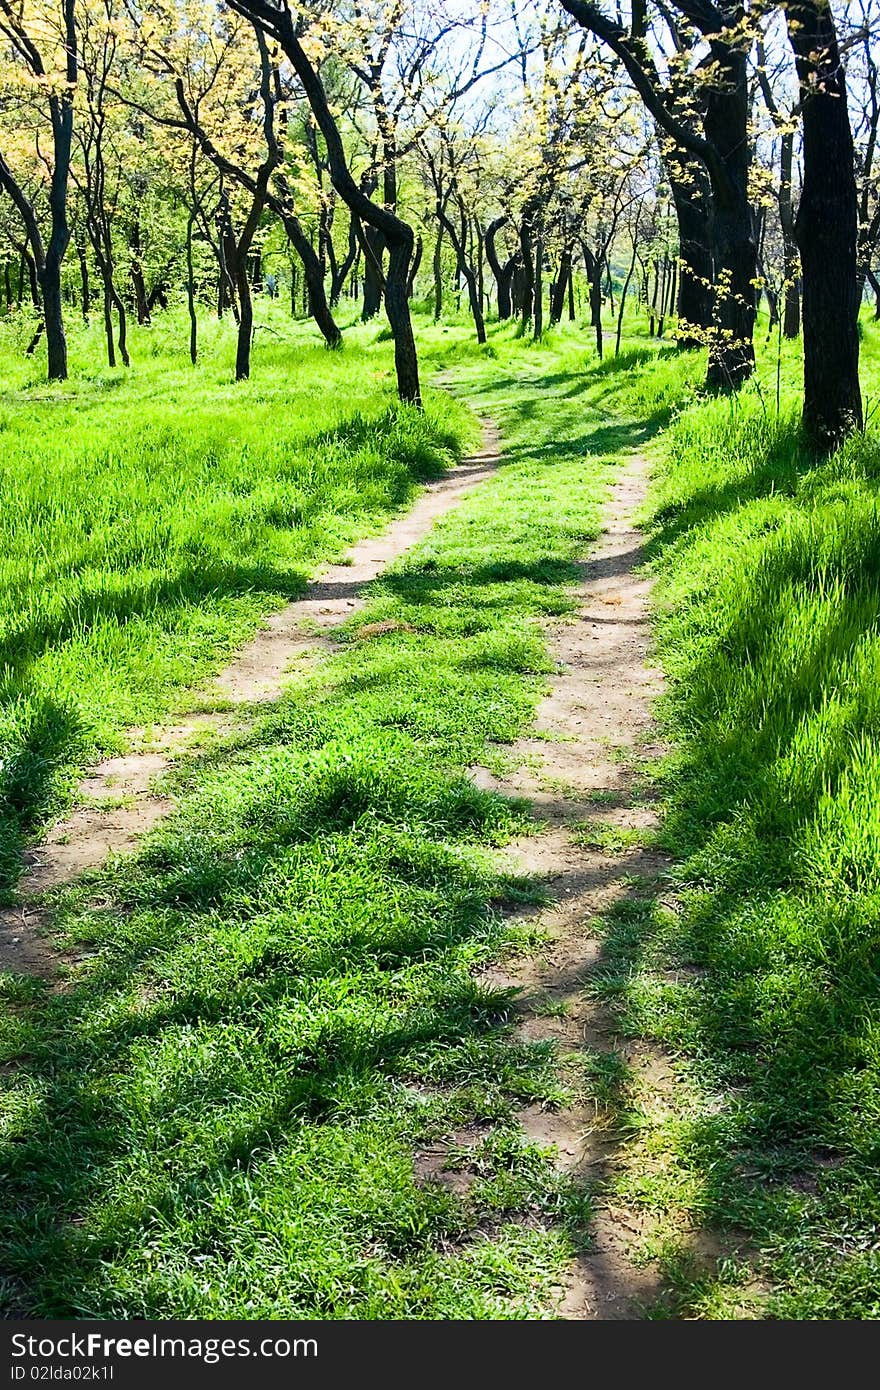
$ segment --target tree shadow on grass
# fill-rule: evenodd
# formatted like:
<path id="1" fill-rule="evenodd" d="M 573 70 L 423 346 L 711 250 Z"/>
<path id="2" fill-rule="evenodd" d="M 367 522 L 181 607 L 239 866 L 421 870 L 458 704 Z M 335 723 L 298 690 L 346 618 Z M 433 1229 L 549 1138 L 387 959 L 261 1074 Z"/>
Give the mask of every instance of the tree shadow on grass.
<path id="1" fill-rule="evenodd" d="M 730 533 L 717 545 L 717 573 L 734 566 L 722 606 L 700 588 L 699 602 L 675 615 L 677 659 L 687 661 L 687 679 L 676 681 L 670 699 L 675 728 L 688 731 L 663 777 L 669 803 L 662 836 L 682 862 L 675 876 L 687 891 L 674 919 L 660 906 L 648 906 L 636 930 L 625 914 L 607 921 L 605 989 L 631 1035 L 647 1031 L 688 1057 L 713 1103 L 709 1110 L 686 1115 L 671 1142 L 709 1220 L 743 1229 L 754 1244 L 782 1257 L 776 1316 L 875 1318 L 876 1134 L 868 1118 L 880 1077 L 872 1027 L 880 1001 L 876 967 L 878 883 L 866 856 L 875 813 L 867 804 L 836 830 L 816 831 L 821 804 L 833 805 L 843 778 L 873 747 L 873 668 L 858 655 L 877 641 L 880 547 L 876 510 L 832 490 L 825 509 L 794 499 L 798 482 L 815 462 L 784 445 L 744 479 L 697 491 L 657 516 L 650 551 L 657 571 L 672 554 L 678 566 L 692 534 L 706 546 L 712 520 L 733 516 L 758 498 L 775 498 L 787 525 L 752 539 L 746 560 Z M 840 869 L 817 876 L 812 856 L 826 833 L 841 836 Z"/>
<path id="2" fill-rule="evenodd" d="M 494 905 L 505 885 L 469 852 L 481 814 L 495 815 L 495 798 L 466 785 L 478 821 L 433 839 L 434 804 L 459 794 L 443 776 L 425 768 L 432 790 L 427 802 L 402 792 L 392 818 L 383 802 L 361 804 L 345 826 L 328 813 L 292 841 L 273 792 L 268 790 L 252 854 L 228 853 L 224 866 L 206 845 L 201 890 L 184 891 L 200 833 L 180 820 L 127 876 L 116 874 L 117 904 L 79 921 L 78 941 L 100 953 L 53 996 L 10 982 L 5 995 L 22 1028 L 11 1081 L 15 1095 L 35 1097 L 5 1153 L 3 1265 L 14 1316 L 94 1316 L 125 1308 L 130 1316 L 166 1316 L 177 1275 L 148 1277 L 140 1255 L 160 1229 L 176 1228 L 174 1266 L 197 1273 L 202 1259 L 222 1260 L 250 1222 L 247 1199 L 232 1197 L 244 1175 L 252 1191 L 271 1181 L 273 1165 L 309 1126 L 371 1124 L 377 1084 L 385 1091 L 392 1077 L 419 1079 L 428 1059 L 465 1047 L 458 1085 L 476 1085 L 480 1049 L 494 1051 L 508 1003 L 504 993 L 479 988 L 467 972 L 473 948 L 502 930 Z M 445 1240 L 460 1236 L 460 1212 L 415 1187 L 396 1219 L 386 1214 L 386 1244 L 416 1254 L 441 1253 Z M 355 1258 L 374 1197 L 342 1157 L 330 1192 L 320 1194 L 303 1172 L 304 1205 L 321 1227 L 320 1205 L 330 1202 Z M 316 1315 L 338 1316 L 346 1308 L 323 1304 L 310 1279 L 300 1283 L 292 1248 L 290 1275 L 279 1269 L 277 1296 Z M 113 1284 L 112 1265 L 130 1260 L 145 1281 L 129 1302 Z M 227 1192 L 226 1219 L 214 1203 Z"/>

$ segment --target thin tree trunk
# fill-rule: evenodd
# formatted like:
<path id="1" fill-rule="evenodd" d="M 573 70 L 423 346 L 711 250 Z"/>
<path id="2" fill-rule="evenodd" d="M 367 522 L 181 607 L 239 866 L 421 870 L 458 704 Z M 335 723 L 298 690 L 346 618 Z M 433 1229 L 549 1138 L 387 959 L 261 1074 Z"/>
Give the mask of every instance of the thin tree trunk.
<path id="1" fill-rule="evenodd" d="M 783 331 L 786 338 L 792 340 L 799 336 L 801 327 L 800 286 L 799 280 L 800 270 L 793 205 L 794 132 L 786 131 L 782 137 L 782 147 L 780 173 L 779 210 L 784 242 L 784 304 Z"/>
<path id="2" fill-rule="evenodd" d="M 76 246 L 80 270 L 81 294 L 81 312 L 84 325 L 88 326 L 91 304 L 90 283 L 88 261 L 86 247 L 83 241 L 77 240 Z"/>
<path id="3" fill-rule="evenodd" d="M 543 231 L 539 225 L 535 239 L 534 292 L 533 335 L 534 341 L 540 342 L 543 332 Z"/>
<path id="4" fill-rule="evenodd" d="M 442 202 L 438 199 L 436 214 L 442 229 L 448 234 L 456 256 L 458 277 L 464 278 L 467 287 L 469 302 L 475 326 L 478 344 L 486 343 L 486 331 L 478 289 L 476 275 L 472 266 L 467 259 L 465 242 L 466 228 L 466 217 L 462 212 L 462 231 L 457 230 L 453 222 L 444 210 Z"/>
<path id="5" fill-rule="evenodd" d="M 442 255 L 442 245 L 444 230 L 442 223 L 440 223 L 437 230 L 432 261 L 434 289 L 434 323 L 439 322 L 442 316 L 443 300 Z"/>
<path id="6" fill-rule="evenodd" d="M 189 343 L 189 352 L 192 365 L 196 366 L 198 354 L 198 321 L 197 317 L 194 278 L 193 245 L 193 235 L 195 214 L 191 211 L 187 224 L 186 248 L 187 288 L 187 303 L 190 326 Z"/>
<path id="7" fill-rule="evenodd" d="M 615 351 L 615 356 L 619 356 L 621 348 L 623 325 L 627 296 L 636 269 L 638 250 L 638 224 L 633 231 L 633 252 L 627 275 L 622 289 L 617 324 Z"/>

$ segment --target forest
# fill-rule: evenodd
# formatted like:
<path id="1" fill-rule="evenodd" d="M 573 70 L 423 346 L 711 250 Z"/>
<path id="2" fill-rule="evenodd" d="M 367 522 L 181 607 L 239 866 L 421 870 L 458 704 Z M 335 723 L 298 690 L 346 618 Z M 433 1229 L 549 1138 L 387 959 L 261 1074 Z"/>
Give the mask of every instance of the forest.
<path id="1" fill-rule="evenodd" d="M 0 0 L 0 1317 L 5 1321 L 873 1320 L 880 1317 L 880 194 L 880 0 Z"/>

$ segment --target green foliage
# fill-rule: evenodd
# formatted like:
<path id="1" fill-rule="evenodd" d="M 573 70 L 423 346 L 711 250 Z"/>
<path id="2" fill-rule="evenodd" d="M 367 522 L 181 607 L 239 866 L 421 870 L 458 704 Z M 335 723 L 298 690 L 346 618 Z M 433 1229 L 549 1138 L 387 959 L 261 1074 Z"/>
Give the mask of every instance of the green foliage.
<path id="1" fill-rule="evenodd" d="M 657 772 L 667 808 L 660 837 L 677 859 L 673 884 L 612 909 L 592 992 L 618 1012 L 620 1031 L 659 1039 L 677 1058 L 682 1081 L 672 1115 L 640 1114 L 623 1054 L 589 1058 L 581 1083 L 609 1122 L 646 1142 L 646 1161 L 618 1180 L 627 1201 L 737 1231 L 766 1261 L 758 1293 L 747 1260 L 727 1260 L 710 1276 L 674 1238 L 656 1248 L 670 1296 L 657 1316 L 737 1317 L 744 1307 L 787 1317 L 876 1318 L 880 1112 L 877 921 L 880 916 L 880 602 L 879 441 L 870 434 L 823 463 L 803 452 L 795 412 L 798 360 L 785 356 L 778 417 L 773 360 L 735 403 L 699 397 L 700 359 L 635 341 L 600 366 L 577 333 L 557 329 L 532 346 L 508 326 L 492 329 L 490 355 L 459 330 L 422 328 L 426 367 L 454 368 L 455 386 L 501 422 L 508 454 L 500 473 L 376 586 L 343 651 L 238 734 L 177 766 L 180 811 L 142 849 L 66 898 L 61 941 L 84 957 L 60 993 L 6 977 L 2 1020 L 5 1307 L 8 1313 L 141 1316 L 516 1317 L 545 1314 L 564 1259 L 584 1242 L 590 1202 L 508 1123 L 517 1102 L 561 1099 L 552 1050 L 516 1044 L 506 1031 L 508 996 L 477 984 L 473 972 L 516 939 L 497 908 L 535 892 L 498 874 L 486 850 L 524 828 L 525 810 L 475 790 L 465 772 L 528 726 L 548 663 L 537 620 L 567 611 L 574 566 L 593 530 L 604 463 L 664 431 L 650 514 L 659 651 L 669 682 L 661 713 L 673 750 Z M 205 505 L 201 517 L 238 506 L 235 478 L 256 477 L 261 499 L 240 564 L 257 568 L 251 588 L 196 587 L 185 604 L 171 592 L 132 617 L 156 671 L 133 702 L 112 681 L 120 647 L 90 646 L 100 615 L 49 635 L 26 670 L 81 670 L 89 698 L 41 700 L 48 686 L 14 689 L 17 716 L 36 732 L 4 761 L 6 796 L 16 825 L 57 805 L 58 771 L 108 745 L 127 719 L 167 709 L 327 552 L 401 502 L 469 429 L 458 409 L 414 423 L 387 403 L 389 358 L 373 327 L 351 334 L 341 357 L 266 344 L 266 372 L 240 394 L 218 368 L 200 412 L 156 397 L 189 386 L 190 373 L 159 352 L 151 391 L 141 370 L 114 391 L 73 384 L 48 401 L 3 402 L 43 449 L 41 421 L 58 412 L 61 465 L 73 457 L 76 416 L 101 442 L 89 458 L 118 458 L 98 476 L 136 502 L 124 459 L 137 459 L 154 508 L 175 495 L 170 472 L 153 492 L 131 407 L 176 411 L 176 447 L 195 483 L 176 514 Z M 411 1153 L 458 1133 L 446 1165 L 461 1183 L 416 1179 Z M 257 448 L 204 466 L 191 434 L 224 440 L 236 428 Z M 326 519 L 306 545 L 292 510 L 310 500 Z M 579 836 L 613 855 L 629 839 L 599 824 Z M 174 668 L 161 641 L 167 628 L 175 651 L 198 629 L 197 654 Z M 43 491 L 45 523 L 70 540 L 76 527 Z M 876 336 L 864 329 L 868 398 L 879 380 Z M 344 485 L 353 469 L 373 482 L 364 507 Z M 98 516 L 100 496 L 80 482 L 82 517 Z M 325 491 L 299 496 L 305 458 Z M 240 526 L 216 533 L 216 553 L 240 542 Z M 358 626 L 388 619 L 395 625 L 357 641 Z M 81 572 L 68 558 L 57 579 L 73 585 Z"/>

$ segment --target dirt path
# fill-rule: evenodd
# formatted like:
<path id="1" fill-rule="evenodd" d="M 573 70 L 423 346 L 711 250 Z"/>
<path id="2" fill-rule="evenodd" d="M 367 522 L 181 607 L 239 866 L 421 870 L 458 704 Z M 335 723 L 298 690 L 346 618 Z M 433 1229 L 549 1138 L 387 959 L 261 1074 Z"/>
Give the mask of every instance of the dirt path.
<path id="1" fill-rule="evenodd" d="M 476 766 L 471 773 L 478 785 L 502 794 L 528 797 L 546 829 L 514 844 L 508 854 L 511 868 L 544 878 L 553 902 L 536 916 L 549 941 L 542 954 L 485 972 L 486 984 L 519 987 L 515 1023 L 523 1041 L 553 1040 L 575 1075 L 589 1055 L 615 1053 L 627 1065 L 641 1092 L 660 1100 L 674 1081 L 665 1059 L 616 1035 L 612 1015 L 583 994 L 591 972 L 601 964 L 602 948 L 592 921 L 628 896 L 651 894 L 668 866 L 663 855 L 639 847 L 615 853 L 590 845 L 590 824 L 637 832 L 653 829 L 657 817 L 638 791 L 630 754 L 649 751 L 652 732 L 651 704 L 662 687 L 660 674 L 649 665 L 648 581 L 636 572 L 644 555 L 633 517 L 644 498 L 649 465 L 641 456 L 628 460 L 606 498 L 601 535 L 582 570 L 581 603 L 575 616 L 551 625 L 548 636 L 559 669 L 539 709 L 535 734 L 513 746 L 520 766 L 504 779 Z M 657 1272 L 635 1265 L 631 1249 L 640 1232 L 640 1218 L 601 1197 L 591 1228 L 592 1250 L 575 1262 L 560 1304 L 561 1316 L 571 1319 L 616 1319 L 632 1317 L 659 1293 Z M 556 1151 L 558 1167 L 603 1187 L 617 1160 L 617 1140 L 596 1105 L 580 1105 L 552 1112 L 533 1105 L 518 1115 L 527 1137 Z"/>
<path id="2" fill-rule="evenodd" d="M 72 882 L 82 873 L 103 863 L 111 854 L 128 851 L 172 809 L 172 800 L 153 789 L 158 778 L 192 739 L 222 727 L 223 715 L 192 713 L 147 739 L 142 729 L 129 731 L 130 753 L 104 761 L 90 769 L 79 784 L 77 808 L 51 829 L 41 844 L 27 851 L 16 906 L 0 910 L 0 970 L 42 975 L 53 975 L 60 959 L 45 936 L 52 909 L 40 901 L 44 894 Z M 207 691 L 233 707 L 277 699 L 296 664 L 333 647 L 333 632 L 365 603 L 364 590 L 384 569 L 428 534 L 435 522 L 492 473 L 499 461 L 498 433 L 491 421 L 484 420 L 481 449 L 438 481 L 427 486 L 409 511 L 395 519 L 382 533 L 361 540 L 336 564 L 325 568 L 301 597 L 270 617 L 263 628 L 207 687 Z"/>

